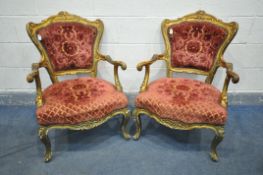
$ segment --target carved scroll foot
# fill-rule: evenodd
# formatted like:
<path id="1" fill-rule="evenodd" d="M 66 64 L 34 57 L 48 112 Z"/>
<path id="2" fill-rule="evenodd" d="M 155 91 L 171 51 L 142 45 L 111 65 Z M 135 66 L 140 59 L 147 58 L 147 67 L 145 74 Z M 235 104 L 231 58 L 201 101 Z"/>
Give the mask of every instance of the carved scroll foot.
<path id="1" fill-rule="evenodd" d="M 213 161 L 218 161 L 218 156 L 217 151 L 216 149 L 220 142 L 223 140 L 224 136 L 224 129 L 223 127 L 220 127 L 216 128 L 215 134 L 216 134 L 213 140 L 211 145 L 211 149 L 210 156 Z"/>
<path id="2" fill-rule="evenodd" d="M 133 111 L 133 116 L 135 117 L 136 131 L 133 137 L 134 140 L 138 140 L 141 134 L 141 132 L 142 128 L 140 115 L 136 109 Z"/>
<path id="3" fill-rule="evenodd" d="M 44 127 L 40 127 L 39 130 L 39 135 L 40 139 L 45 146 L 45 150 L 46 148 L 44 158 L 45 162 L 49 162 L 50 161 L 52 157 L 51 146 L 50 141 L 48 135 L 48 128 Z"/>
<path id="4" fill-rule="evenodd" d="M 121 128 L 122 134 L 124 138 L 125 139 L 127 140 L 131 138 L 131 137 L 128 131 L 127 130 L 127 125 L 129 121 L 130 113 L 131 112 L 127 109 L 128 110 L 124 112 L 122 120 Z"/>

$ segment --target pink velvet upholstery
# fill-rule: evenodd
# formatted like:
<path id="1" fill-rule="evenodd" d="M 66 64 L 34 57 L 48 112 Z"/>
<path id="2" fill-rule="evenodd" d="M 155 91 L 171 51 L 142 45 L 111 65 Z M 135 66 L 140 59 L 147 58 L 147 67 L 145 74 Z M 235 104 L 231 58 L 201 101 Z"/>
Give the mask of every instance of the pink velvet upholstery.
<path id="1" fill-rule="evenodd" d="M 94 27 L 81 24 L 77 23 L 65 23 L 59 22 L 61 23 L 54 23 L 47 26 L 39 30 L 37 33 L 41 38 L 41 42 L 46 51 L 54 70 L 56 71 L 60 71 L 72 69 L 88 68 L 92 67 L 93 63 L 93 49 L 95 41 L 97 34 L 97 29 Z"/>
<path id="2" fill-rule="evenodd" d="M 63 81 L 52 85 L 45 89 L 43 93 L 44 104 L 42 107 L 38 108 L 36 113 L 38 122 L 42 125 L 63 124 L 77 124 L 85 121 L 98 120 L 106 116 L 117 109 L 121 109 L 127 107 L 128 103 L 127 97 L 121 92 L 117 91 L 113 85 L 106 81 L 100 79 L 94 78 L 78 78 L 76 79 Z"/>
<path id="3" fill-rule="evenodd" d="M 207 22 L 183 22 L 172 26 L 167 30 L 171 46 L 171 63 L 172 67 L 179 67 L 194 68 L 206 71 L 210 70 L 214 62 L 217 53 L 220 47 L 226 39 L 227 35 L 227 31 L 223 28 Z"/>
<path id="4" fill-rule="evenodd" d="M 136 99 L 136 107 L 146 109 L 162 118 L 171 119 L 176 121 L 180 121 L 186 123 L 200 123 L 217 124 L 221 125 L 225 123 L 227 116 L 227 112 L 225 108 L 221 106 L 219 102 L 220 98 L 220 91 L 211 85 L 195 80 L 179 78 L 163 78 L 150 83 L 146 91 L 139 94 Z"/>

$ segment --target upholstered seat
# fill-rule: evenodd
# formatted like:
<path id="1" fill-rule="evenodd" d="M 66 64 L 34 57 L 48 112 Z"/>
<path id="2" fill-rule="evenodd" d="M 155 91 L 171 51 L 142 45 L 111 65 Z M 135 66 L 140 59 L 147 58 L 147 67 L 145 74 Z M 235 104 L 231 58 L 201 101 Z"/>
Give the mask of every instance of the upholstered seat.
<path id="1" fill-rule="evenodd" d="M 227 113 L 226 108 L 220 105 L 220 96 L 221 92 L 211 85 L 196 80 L 179 78 L 163 78 L 152 82 L 149 84 L 147 90 L 139 94 L 136 99 L 136 107 L 139 108 L 146 109 L 162 118 L 172 119 L 173 120 L 191 124 L 194 123 L 222 124 L 224 124 L 227 117 Z"/>
<path id="2" fill-rule="evenodd" d="M 40 125 L 67 124 L 77 124 L 82 122 L 94 120 L 98 120 L 108 115 L 114 111 L 120 109 L 124 108 L 128 105 L 128 101 L 126 96 L 121 92 L 116 90 L 115 86 L 104 80 L 99 79 L 95 78 L 77 78 L 79 79 L 68 80 L 53 84 L 43 91 L 43 97 L 44 105 L 37 109 L 37 119 Z"/>

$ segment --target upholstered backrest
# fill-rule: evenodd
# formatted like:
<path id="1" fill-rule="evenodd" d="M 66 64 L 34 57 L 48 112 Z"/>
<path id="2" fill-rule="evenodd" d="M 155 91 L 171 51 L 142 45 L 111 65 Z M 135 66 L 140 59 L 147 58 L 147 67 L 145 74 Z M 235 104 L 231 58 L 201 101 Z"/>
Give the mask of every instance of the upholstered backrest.
<path id="1" fill-rule="evenodd" d="M 212 80 L 215 73 L 219 65 L 223 55 L 224 51 L 235 35 L 239 26 L 234 22 L 226 23 L 215 17 L 202 11 L 197 11 L 197 12 L 190 14 L 174 20 L 165 19 L 162 24 L 162 32 L 165 42 L 165 49 L 164 57 L 168 64 L 168 76 L 172 76 L 172 72 L 181 72 L 194 73 L 208 76 L 209 82 Z"/>
<path id="2" fill-rule="evenodd" d="M 93 51 L 96 38 L 97 34 L 97 30 L 95 27 L 75 22 L 57 22 L 41 28 L 35 32 L 40 42 L 43 46 L 49 59 L 54 71 L 62 71 L 76 69 L 88 69 L 92 67 L 93 63 L 94 55 Z"/>
<path id="3" fill-rule="evenodd" d="M 213 64 L 216 57 L 218 51 L 220 47 L 226 39 L 227 35 L 227 31 L 223 28 L 214 24 L 207 22 L 184 22 L 177 24 L 173 25 L 167 30 L 171 47 L 171 67 L 184 67 L 200 69 L 205 71 L 209 71 Z"/>
<path id="4" fill-rule="evenodd" d="M 43 20 L 39 23 L 33 23 L 31 22 L 27 24 L 27 31 L 29 36 L 40 52 L 41 56 L 41 59 L 39 63 L 40 67 L 44 67 L 47 69 L 51 79 L 53 83 L 59 81 L 58 77 L 64 75 L 82 73 L 87 73 L 96 78 L 97 72 L 97 65 L 100 59 L 99 52 L 99 46 L 100 42 L 103 32 L 104 27 L 102 21 L 98 19 L 93 21 L 62 11 L 55 15 Z"/>

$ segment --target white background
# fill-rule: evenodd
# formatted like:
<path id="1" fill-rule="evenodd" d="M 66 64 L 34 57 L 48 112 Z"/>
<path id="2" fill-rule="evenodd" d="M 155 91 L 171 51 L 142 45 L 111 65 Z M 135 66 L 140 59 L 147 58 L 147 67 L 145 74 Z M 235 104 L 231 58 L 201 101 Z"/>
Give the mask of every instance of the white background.
<path id="1" fill-rule="evenodd" d="M 111 55 L 115 59 L 119 59 L 127 63 L 128 67 L 127 71 L 120 71 L 120 78 L 126 92 L 137 92 L 144 75 L 144 71 L 138 72 L 135 67 L 138 62 L 148 59 L 155 53 L 162 53 L 163 49 L 163 41 L 160 28 L 161 21 L 166 18 L 177 18 L 198 10 L 204 10 L 225 21 L 238 21 L 240 29 L 236 37 L 228 48 L 225 54 L 225 59 L 230 62 L 234 63 L 234 69 L 241 77 L 239 85 L 230 85 L 230 92 L 263 92 L 263 81 L 262 81 L 263 69 L 263 0 L 189 0 L 185 1 L 173 0 L 83 0 L 0 0 L 0 92 L 13 91 L 24 91 L 31 92 L 35 91 L 35 85 L 26 83 L 26 75 L 30 72 L 31 62 L 38 62 L 40 57 L 37 50 L 28 37 L 25 29 L 26 23 L 31 21 L 37 23 L 48 16 L 56 14 L 62 10 L 91 19 L 99 18 L 103 20 L 105 26 L 105 30 L 102 41 L 101 48 L 102 53 Z M 108 64 L 103 63 L 99 65 L 99 76 L 108 80 L 113 80 L 113 68 Z M 151 76 L 152 80 L 165 75 L 164 64 L 160 62 L 152 66 Z M 224 71 L 220 70 L 216 78 L 215 84 L 220 88 L 224 75 Z M 43 70 L 43 86 L 46 87 L 50 82 L 46 73 Z"/>

